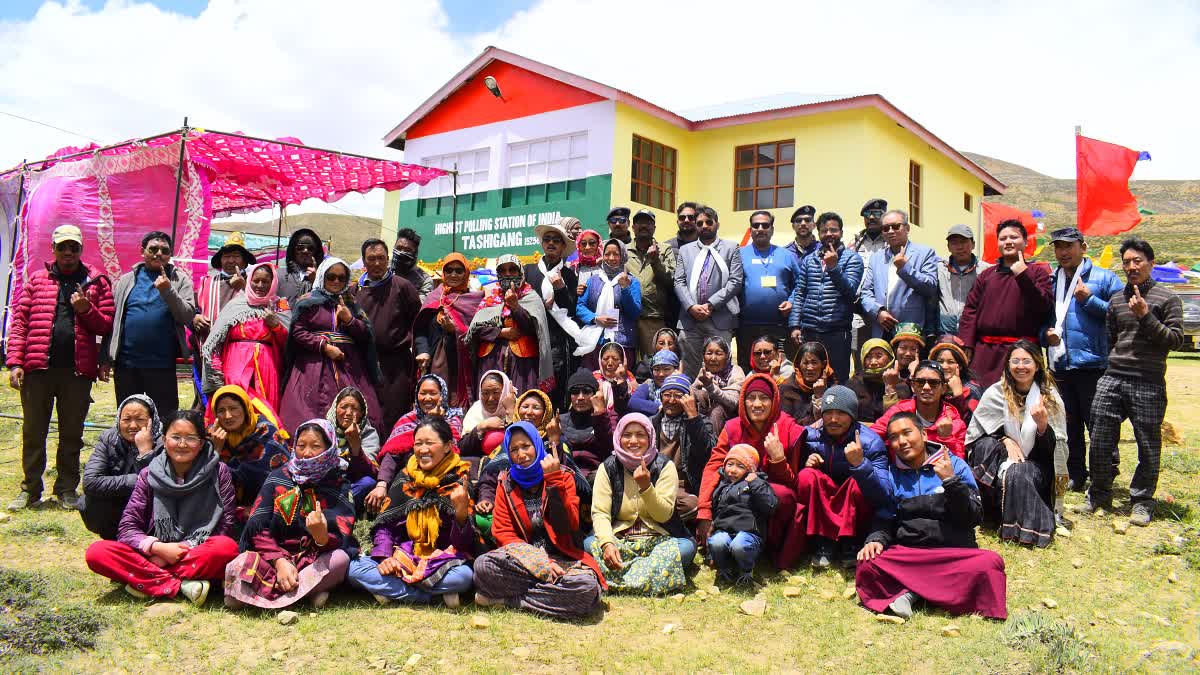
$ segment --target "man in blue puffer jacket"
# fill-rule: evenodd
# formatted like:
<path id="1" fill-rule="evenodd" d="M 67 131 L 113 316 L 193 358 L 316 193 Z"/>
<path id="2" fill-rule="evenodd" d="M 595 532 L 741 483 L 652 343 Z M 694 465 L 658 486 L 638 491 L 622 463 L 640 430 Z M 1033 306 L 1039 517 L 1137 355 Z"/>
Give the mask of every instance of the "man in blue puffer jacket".
<path id="1" fill-rule="evenodd" d="M 1109 347 L 1105 320 L 1110 298 L 1123 290 L 1124 285 L 1114 273 L 1096 266 L 1086 257 L 1087 245 L 1081 232 L 1073 226 L 1052 231 L 1051 236 L 1058 267 L 1052 278 L 1055 294 L 1055 311 L 1044 331 L 1043 343 L 1049 346 L 1048 362 L 1063 398 L 1067 420 L 1069 489 L 1083 492 L 1088 474 L 1086 464 L 1088 454 L 1084 436 L 1085 425 L 1090 435 L 1092 425 L 1091 410 L 1097 383 L 1107 367 Z M 1113 456 L 1114 468 L 1119 462 L 1118 457 Z"/>
<path id="2" fill-rule="evenodd" d="M 822 242 L 820 250 L 803 258 L 792 299 L 792 308 L 788 323 L 793 341 L 819 341 L 825 346 L 839 383 L 846 383 L 849 378 L 851 354 L 850 334 L 854 307 L 864 270 L 863 260 L 858 253 L 842 244 L 843 221 L 837 213 L 827 212 L 819 215 L 816 226 Z"/>

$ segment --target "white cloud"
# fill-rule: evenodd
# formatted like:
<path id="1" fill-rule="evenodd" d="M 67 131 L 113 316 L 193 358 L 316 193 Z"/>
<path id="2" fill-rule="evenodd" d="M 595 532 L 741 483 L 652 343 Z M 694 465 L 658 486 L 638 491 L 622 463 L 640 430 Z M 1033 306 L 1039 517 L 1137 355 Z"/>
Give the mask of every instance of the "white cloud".
<path id="1" fill-rule="evenodd" d="M 1191 84 L 1200 54 L 1195 28 L 1200 11 L 1194 3 L 1013 3 L 821 3 L 807 2 L 745 3 L 732 12 L 727 1 L 699 0 L 686 6 L 664 2 L 545 0 L 484 35 L 452 35 L 446 14 L 436 0 L 325 2 L 318 0 L 215 0 L 196 18 L 163 12 L 149 5 L 115 0 L 98 11 L 49 2 L 31 20 L 0 25 L 0 109 L 39 119 L 109 142 L 169 130 L 187 114 L 195 125 L 267 136 L 291 135 L 315 145 L 392 158 L 402 155 L 383 147 L 381 137 L 489 43 L 600 81 L 675 110 L 784 92 L 879 92 L 956 148 L 989 154 L 1057 176 L 1074 175 L 1072 126 L 1082 124 L 1087 135 L 1153 152 L 1155 160 L 1138 166 L 1138 178 L 1195 178 L 1200 141 L 1193 124 L 1200 94 Z M 0 115 L 0 164 L 9 166 L 85 140 Z M 380 214 L 381 196 L 348 197 L 337 206 L 366 215 Z"/>

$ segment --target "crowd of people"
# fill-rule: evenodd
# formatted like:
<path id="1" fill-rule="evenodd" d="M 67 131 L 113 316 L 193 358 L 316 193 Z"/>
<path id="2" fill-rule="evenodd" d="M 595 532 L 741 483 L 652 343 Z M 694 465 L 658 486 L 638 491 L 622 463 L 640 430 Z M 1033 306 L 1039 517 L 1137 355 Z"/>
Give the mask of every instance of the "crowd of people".
<path id="1" fill-rule="evenodd" d="M 678 206 L 675 236 L 659 241 L 654 212 L 617 206 L 607 214 L 607 237 L 570 217 L 534 228 L 542 253 L 533 264 L 502 254 L 483 286 L 463 254 L 448 254 L 432 276 L 418 266 L 420 236 L 402 228 L 394 246 L 373 238 L 361 244 L 361 269 L 326 251 L 316 231 L 293 232 L 281 264 L 261 263 L 233 237 L 217 252 L 199 290 L 186 270 L 172 264 L 172 238 L 156 230 L 141 238 L 142 261 L 114 282 L 80 261 L 85 237 L 71 224 L 54 230 L 52 260 L 29 276 L 14 307 L 6 361 L 23 405 L 23 483 L 11 511 L 36 506 L 42 499 L 48 424 L 57 405 L 58 442 L 53 495 L 101 538 L 86 549 L 87 566 L 139 597 L 183 597 L 200 604 L 219 581 L 227 607 L 282 608 L 306 600 L 318 608 L 343 584 L 366 591 L 380 603 L 426 603 L 503 605 L 563 619 L 595 612 L 605 592 L 660 595 L 679 591 L 702 563 L 714 566 L 720 584 L 754 590 L 756 566 L 856 566 L 859 599 L 870 610 L 908 616 L 919 603 L 999 619 L 1007 617 L 1002 556 L 976 546 L 976 526 L 993 527 L 1004 542 L 1045 548 L 1065 526 L 1064 492 L 1088 490 L 1080 512 L 1111 509 L 1120 424 L 1132 421 L 1139 458 L 1130 486 L 1132 524 L 1150 523 L 1158 477 L 1167 354 L 1182 342 L 1182 303 L 1150 276 L 1155 252 L 1147 241 L 1131 237 L 1119 248 L 1126 281 L 1090 262 L 1084 235 L 1070 226 L 1050 233 L 1056 266 L 1026 260 L 1027 232 L 1018 220 L 998 224 L 999 259 L 979 261 L 971 227 L 949 227 L 946 255 L 910 240 L 908 215 L 874 198 L 861 209 L 863 230 L 846 243 L 842 216 L 802 205 L 790 217 L 795 241 L 777 247 L 772 213 L 752 213 L 747 246 L 722 238 L 717 210 L 689 201 Z M 82 432 L 94 380 L 115 379 L 117 423 L 99 437 L 79 481 Z M 180 407 L 175 364 L 191 356 L 196 367 L 196 402 Z M 370 521 L 369 543 L 354 537 L 359 520 Z"/>

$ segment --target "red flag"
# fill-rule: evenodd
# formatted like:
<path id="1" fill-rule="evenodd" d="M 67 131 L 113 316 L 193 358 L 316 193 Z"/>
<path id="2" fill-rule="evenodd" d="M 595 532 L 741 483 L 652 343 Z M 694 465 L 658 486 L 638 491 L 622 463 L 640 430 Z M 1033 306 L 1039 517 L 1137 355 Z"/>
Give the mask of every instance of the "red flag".
<path id="1" fill-rule="evenodd" d="M 983 224 L 984 245 L 982 259 L 993 264 L 999 259 L 999 252 L 996 228 L 999 223 L 1007 220 L 1014 219 L 1021 221 L 1025 227 L 1028 237 L 1028 241 L 1025 251 L 1027 257 L 1033 256 L 1037 249 L 1036 235 L 1037 231 L 1037 222 L 1031 212 L 994 202 L 983 202 L 984 226 Z"/>
<path id="2" fill-rule="evenodd" d="M 1077 208 L 1078 228 L 1086 235 L 1111 236 L 1130 230 L 1141 221 L 1136 200 L 1129 190 L 1128 182 L 1140 153 L 1124 147 L 1076 135 L 1077 153 Z"/>

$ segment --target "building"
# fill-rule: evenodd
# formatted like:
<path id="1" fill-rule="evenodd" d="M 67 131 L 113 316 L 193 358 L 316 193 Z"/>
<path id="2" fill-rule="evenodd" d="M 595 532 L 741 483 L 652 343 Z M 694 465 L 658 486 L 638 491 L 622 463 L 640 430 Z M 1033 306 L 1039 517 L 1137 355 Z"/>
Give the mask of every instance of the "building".
<path id="1" fill-rule="evenodd" d="M 867 198 L 881 197 L 912 215 L 914 240 L 944 248 L 945 229 L 958 222 L 979 226 L 982 196 L 1002 194 L 1006 186 L 877 94 L 786 101 L 776 97 L 693 112 L 689 118 L 650 103 L 637 96 L 494 47 L 488 48 L 385 136 L 387 146 L 404 150 L 407 162 L 458 170 L 456 210 L 450 177 L 387 194 L 381 238 L 393 240 L 397 227 L 412 227 L 422 235 L 421 259 L 436 260 L 454 248 L 472 258 L 490 258 L 505 252 L 530 253 L 538 247 L 531 228 L 569 214 L 606 236 L 605 217 L 612 204 L 657 211 L 660 240 L 674 236 L 676 204 L 698 200 L 718 210 L 724 238 L 741 239 L 752 211 L 763 207 L 775 213 L 777 243 L 791 240 L 789 218 L 795 207 L 806 204 L 843 215 L 847 239 L 863 227 L 859 212 Z"/>

